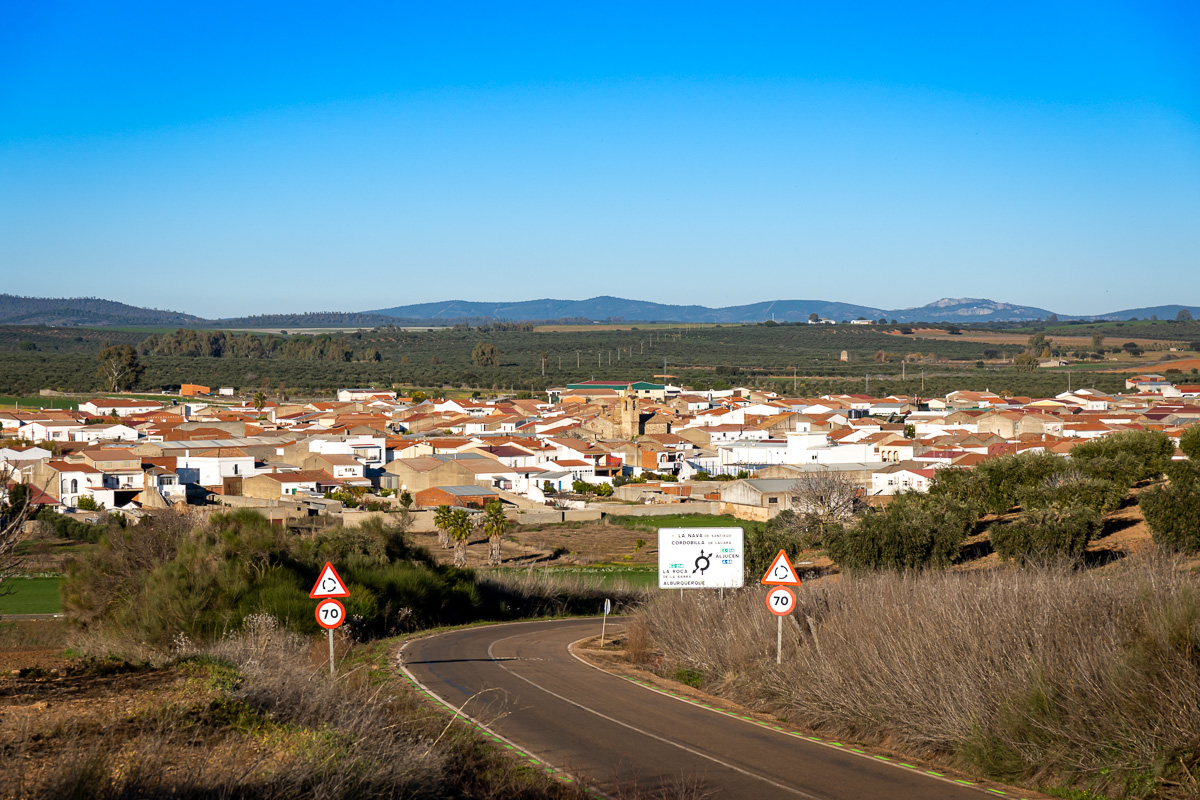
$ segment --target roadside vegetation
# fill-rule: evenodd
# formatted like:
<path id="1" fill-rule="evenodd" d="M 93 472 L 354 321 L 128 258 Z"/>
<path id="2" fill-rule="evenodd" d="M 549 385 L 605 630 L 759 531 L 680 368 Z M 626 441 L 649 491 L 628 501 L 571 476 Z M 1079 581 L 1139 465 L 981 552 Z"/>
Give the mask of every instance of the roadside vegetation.
<path id="1" fill-rule="evenodd" d="M 407 691 L 391 663 L 391 647 L 362 645 L 343 653 L 341 679 L 331 681 L 307 639 L 285 630 L 270 616 L 251 616 L 238 631 L 200 645 L 180 637 L 166 662 L 158 666 L 110 660 L 84 661 L 59 671 L 28 670 L 7 680 L 4 689 L 11 708 L 0 720 L 4 769 L 0 769 L 0 798 L 50 800 L 87 797 L 102 800 L 145 798 L 280 800 L 304 797 L 339 799 L 482 797 L 574 800 L 588 795 L 583 788 L 511 758 L 468 726 L 448 723 L 448 718 Z"/>
<path id="2" fill-rule="evenodd" d="M 582 798 L 586 790 L 508 753 L 407 690 L 393 663 L 395 636 L 447 625 L 596 612 L 608 597 L 621 609 L 647 596 L 644 588 L 594 575 L 507 571 L 483 572 L 442 565 L 410 540 L 405 521 L 303 533 L 274 526 L 256 512 L 238 511 L 201 517 L 166 510 L 135 524 L 96 524 L 68 566 L 62 593 L 71 627 L 48 643 L 35 623 L 0 622 L 0 659 L 33 659 L 0 676 L 0 693 L 13 713 L 0 714 L 0 758 L 17 768 L 0 769 L 0 798 L 296 798 L 490 797 L 517 798 Z M 326 559 L 335 563 L 349 590 L 347 623 L 336 632 L 339 677 L 331 680 L 308 593 Z M 60 533 L 82 537 L 85 531 L 66 525 Z"/>
<path id="3" fill-rule="evenodd" d="M 1200 472 L 1193 461 L 1173 462 L 1174 445 L 1161 433 L 1143 431 L 1118 434 L 1078 446 L 1069 460 L 1045 453 L 991 458 L 971 471 L 940 470 L 929 494 L 901 494 L 881 510 L 858 508 L 838 516 L 822 516 L 821 496 L 805 485 L 793 487 L 793 505 L 809 512 L 780 514 L 767 524 L 747 528 L 747 586 L 753 586 L 779 548 L 796 559 L 829 556 L 841 579 L 807 584 L 785 626 L 783 665 L 774 665 L 775 621 L 762 607 L 762 591 L 661 593 L 640 608 L 629 625 L 629 656 L 665 676 L 686 675 L 690 683 L 821 732 L 910 752 L 997 780 L 1096 797 L 1200 797 L 1200 570 Z M 1139 503 L 1153 544 L 1117 560 L 1089 559 L 1088 544 L 1104 534 L 1106 515 Z M 1000 556 L 991 569 L 948 568 L 993 552 Z M 1186 456 L 1200 458 L 1199 432 L 1181 442 Z"/>
<path id="4" fill-rule="evenodd" d="M 687 669 L 703 687 L 820 732 L 921 754 L 996 779 L 1031 786 L 1068 786 L 1114 797 L 1196 797 L 1200 768 L 1200 578 L 1169 557 L 1155 556 L 1100 573 L 1058 568 L 998 570 L 972 573 L 883 571 L 799 591 L 797 611 L 787 619 L 783 665 L 774 665 L 775 621 L 762 607 L 761 591 L 727 592 L 723 601 L 711 593 L 660 593 L 630 621 L 629 641 L 632 657 L 668 676 Z"/>

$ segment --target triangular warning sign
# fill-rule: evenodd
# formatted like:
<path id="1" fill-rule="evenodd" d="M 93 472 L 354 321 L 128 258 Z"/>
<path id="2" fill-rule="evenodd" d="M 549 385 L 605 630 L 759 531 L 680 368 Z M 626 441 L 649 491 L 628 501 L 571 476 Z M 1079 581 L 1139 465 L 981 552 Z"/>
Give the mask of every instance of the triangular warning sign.
<path id="1" fill-rule="evenodd" d="M 772 586 L 800 586 L 801 582 L 785 551 L 780 550 L 767 572 L 761 580 L 760 584 Z"/>
<path id="2" fill-rule="evenodd" d="M 349 593 L 344 583 L 330 562 L 326 562 L 309 596 L 315 599 L 348 597 Z"/>

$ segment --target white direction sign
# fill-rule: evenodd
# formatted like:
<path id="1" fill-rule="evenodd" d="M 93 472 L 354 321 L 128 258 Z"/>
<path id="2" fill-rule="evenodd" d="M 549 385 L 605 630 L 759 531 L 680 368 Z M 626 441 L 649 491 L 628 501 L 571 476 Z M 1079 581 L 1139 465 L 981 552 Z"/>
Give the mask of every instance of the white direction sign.
<path id="1" fill-rule="evenodd" d="M 660 528 L 658 532 L 659 587 L 665 589 L 706 588 L 736 588 L 744 586 L 743 528 Z"/>

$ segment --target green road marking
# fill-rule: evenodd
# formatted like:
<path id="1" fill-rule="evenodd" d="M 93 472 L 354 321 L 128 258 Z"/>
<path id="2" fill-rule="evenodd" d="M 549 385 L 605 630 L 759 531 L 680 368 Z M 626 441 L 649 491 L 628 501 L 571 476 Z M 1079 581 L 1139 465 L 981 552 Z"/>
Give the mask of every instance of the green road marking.
<path id="1" fill-rule="evenodd" d="M 989 788 L 988 787 L 987 791 L 1000 795 L 1005 795 L 1006 793 L 995 789 Z"/>
<path id="2" fill-rule="evenodd" d="M 785 730 L 780 726 L 770 726 L 772 727 L 776 730 Z"/>
<path id="3" fill-rule="evenodd" d="M 832 745 L 839 747 L 843 747 L 845 746 L 841 743 L 837 742 L 831 742 Z"/>
<path id="4" fill-rule="evenodd" d="M 873 756 L 878 759 L 886 761 L 890 761 L 891 760 L 887 757 L 882 756 L 878 755 Z"/>
<path id="5" fill-rule="evenodd" d="M 898 762 L 901 766 L 912 769 L 917 769 L 917 766 L 902 762 Z"/>
<path id="6" fill-rule="evenodd" d="M 944 777 L 944 773 L 934 772 L 936 771 L 925 770 L 926 774 L 928 774 L 940 777 Z"/>
<path id="7" fill-rule="evenodd" d="M 850 748 L 849 747 L 850 751 L 861 754 L 866 754 L 864 753 L 866 752 L 856 748 Z"/>
<path id="8" fill-rule="evenodd" d="M 503 746 L 508 749 L 513 750 L 514 750 L 513 746 L 506 743 L 504 743 Z"/>
<path id="9" fill-rule="evenodd" d="M 971 786 L 975 785 L 975 784 L 969 781 L 958 779 L 953 779 L 957 782 L 961 784 Z"/>

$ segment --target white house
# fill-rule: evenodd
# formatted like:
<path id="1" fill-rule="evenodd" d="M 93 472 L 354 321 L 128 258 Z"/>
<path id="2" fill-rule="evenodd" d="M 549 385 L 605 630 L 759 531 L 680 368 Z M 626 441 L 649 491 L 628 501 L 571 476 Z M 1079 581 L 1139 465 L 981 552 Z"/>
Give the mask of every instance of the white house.
<path id="1" fill-rule="evenodd" d="M 97 398 L 79 404 L 79 411 L 99 416 L 109 416 L 114 415 L 122 417 L 159 411 L 163 408 L 162 404 L 155 401 L 151 401 L 120 398 Z"/>
<path id="2" fill-rule="evenodd" d="M 352 388 L 348 389 L 338 389 L 337 396 L 338 401 L 344 403 L 385 398 L 394 400 L 398 397 L 396 391 L 370 388 Z"/>
<path id="3" fill-rule="evenodd" d="M 892 465 L 872 473 L 871 494 L 886 496 L 898 494 L 907 491 L 927 492 L 935 474 L 935 468 L 917 468 L 910 463 Z"/>
<path id="4" fill-rule="evenodd" d="M 139 437 L 139 433 L 136 429 L 124 424 L 115 423 L 111 424 L 86 425 L 70 431 L 70 437 L 72 441 L 79 442 L 123 441 L 136 441 Z"/>
<path id="5" fill-rule="evenodd" d="M 177 457 L 177 472 L 182 482 L 204 486 L 221 486 L 225 478 L 239 477 L 248 478 L 256 474 L 255 459 L 239 448 L 233 447 L 220 447 L 188 451 Z"/>

